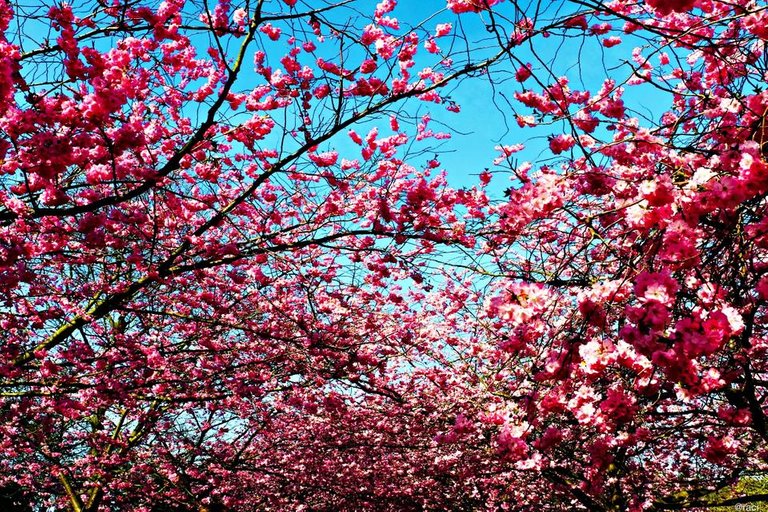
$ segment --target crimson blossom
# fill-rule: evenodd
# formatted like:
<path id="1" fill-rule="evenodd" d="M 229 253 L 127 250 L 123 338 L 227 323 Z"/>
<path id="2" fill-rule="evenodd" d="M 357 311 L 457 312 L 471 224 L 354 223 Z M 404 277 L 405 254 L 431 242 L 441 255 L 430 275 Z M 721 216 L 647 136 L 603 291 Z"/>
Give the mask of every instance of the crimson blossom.
<path id="1" fill-rule="evenodd" d="M 768 330 L 768 163 L 767 6 L 754 0 L 512 2 L 508 0 L 433 0 L 419 3 L 355 0 L 100 0 L 68 3 L 0 1 L 0 508 L 24 511 L 295 511 L 690 510 L 768 500 L 727 490 L 742 477 L 768 472 Z M 458 99 L 483 108 L 478 126 L 497 108 L 512 125 L 489 150 L 476 184 L 460 189 L 449 184 L 451 129 L 442 125 L 461 109 Z"/>

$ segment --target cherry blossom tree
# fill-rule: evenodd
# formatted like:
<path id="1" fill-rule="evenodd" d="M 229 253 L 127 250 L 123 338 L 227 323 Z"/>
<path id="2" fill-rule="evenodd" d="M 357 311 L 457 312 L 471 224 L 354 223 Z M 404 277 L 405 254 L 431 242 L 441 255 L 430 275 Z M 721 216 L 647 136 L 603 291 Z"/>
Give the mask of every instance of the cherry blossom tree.
<path id="1" fill-rule="evenodd" d="M 2 482 L 9 499 L 42 509 L 239 510 L 300 499 L 284 482 L 298 466 L 280 470 L 290 442 L 290 422 L 310 399 L 346 401 L 353 393 L 395 396 L 371 376 L 403 348 L 399 332 L 389 333 L 380 319 L 403 300 L 394 288 L 382 293 L 376 283 L 391 273 L 418 281 L 417 260 L 441 244 L 473 245 L 467 229 L 481 214 L 462 219 L 458 208 L 478 208 L 482 193 L 449 189 L 435 159 L 422 153 L 445 136 L 429 128 L 430 117 L 409 115 L 405 102 L 423 102 L 450 109 L 458 108 L 441 94 L 447 84 L 485 69 L 504 54 L 495 49 L 450 57 L 438 47 L 441 38 L 455 45 L 460 39 L 449 24 L 427 19 L 405 27 L 390 15 L 395 2 L 359 6 L 349 1 L 316 4 L 259 1 L 236 4 L 174 1 L 157 3 L 0 4 L 1 53 L 2 277 Z M 231 495 L 247 482 L 260 487 L 258 499 Z M 274 452 L 263 469 L 251 462 L 257 448 Z"/>
<path id="2" fill-rule="evenodd" d="M 634 48 L 623 66 L 613 67 L 601 86 L 588 89 L 579 73 L 560 73 L 543 52 L 518 66 L 510 80 L 520 82 L 513 103 L 518 124 L 528 130 L 547 125 L 550 161 L 518 162 L 519 144 L 502 144 L 486 182 L 509 176 L 506 198 L 489 207 L 494 215 L 470 270 L 489 276 L 487 281 L 456 276 L 469 305 L 458 325 L 472 325 L 478 341 L 459 345 L 470 383 L 486 403 L 463 408 L 447 437 L 457 448 L 483 435 L 513 482 L 525 482 L 531 471 L 540 478 L 522 491 L 526 504 L 539 499 L 536 508 L 603 510 L 692 509 L 766 501 L 766 494 L 714 499 L 709 495 L 748 473 L 766 471 L 765 251 L 762 236 L 766 205 L 765 114 L 765 5 L 760 3 L 650 2 L 581 3 L 567 23 L 549 32 L 607 56 L 624 45 Z M 547 22 L 544 15 L 516 22 L 520 38 Z M 668 103 L 649 109 L 628 100 L 633 96 Z M 509 38 L 500 21 L 491 27 L 501 42 Z"/>
<path id="3" fill-rule="evenodd" d="M 17 510 L 253 511 L 272 510 L 680 510 L 715 506 L 714 492 L 766 468 L 766 246 L 766 55 L 768 7 L 758 2 L 710 0 L 518 3 L 507 0 L 451 0 L 411 6 L 395 2 L 285 0 L 37 3 L 0 1 L 0 328 L 0 505 Z M 513 127 L 488 149 L 487 167 L 473 187 L 451 188 L 439 148 L 452 132 L 438 120 L 462 107 L 453 98 L 480 81 L 494 89 L 487 106 L 501 110 Z M 768 497 L 735 495 L 719 504 L 752 503 Z"/>

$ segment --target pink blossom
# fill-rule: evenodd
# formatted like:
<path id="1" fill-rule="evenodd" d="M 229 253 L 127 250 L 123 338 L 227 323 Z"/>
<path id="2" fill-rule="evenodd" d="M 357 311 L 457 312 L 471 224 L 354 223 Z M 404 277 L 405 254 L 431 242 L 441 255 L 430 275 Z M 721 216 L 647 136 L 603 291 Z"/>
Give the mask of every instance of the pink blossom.
<path id="1" fill-rule="evenodd" d="M 566 134 L 562 134 L 550 138 L 549 142 L 549 146 L 551 150 L 554 154 L 559 154 L 571 148 L 576 144 L 576 140 L 573 136 Z"/>
<path id="2" fill-rule="evenodd" d="M 519 67 L 515 74 L 515 79 L 519 82 L 523 82 L 529 78 L 532 74 L 531 69 L 532 67 L 530 63 L 523 66 Z"/>
<path id="3" fill-rule="evenodd" d="M 259 30 L 268 36 L 271 40 L 275 41 L 279 40 L 281 33 L 281 29 L 278 27 L 274 27 L 271 23 L 267 23 L 260 26 Z"/>
<path id="4" fill-rule="evenodd" d="M 338 159 L 338 153 L 335 151 L 328 151 L 330 152 L 318 153 L 310 153 L 309 158 L 319 167 L 327 167 L 335 165 Z"/>
<path id="5" fill-rule="evenodd" d="M 453 28 L 452 23 L 442 23 L 435 26 L 435 37 L 441 37 L 446 36 L 452 32 Z"/>
<path id="6" fill-rule="evenodd" d="M 472 12 L 480 12 L 502 2 L 504 0 L 447 0 L 447 8 L 457 14 Z"/>

